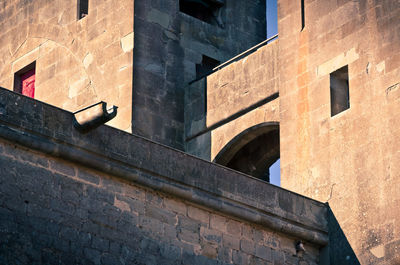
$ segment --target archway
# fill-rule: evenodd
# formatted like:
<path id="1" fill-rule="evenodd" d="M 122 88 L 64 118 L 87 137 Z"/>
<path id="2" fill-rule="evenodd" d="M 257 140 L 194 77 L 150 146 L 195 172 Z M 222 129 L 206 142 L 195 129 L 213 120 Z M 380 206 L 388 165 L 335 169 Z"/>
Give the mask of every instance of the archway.
<path id="1" fill-rule="evenodd" d="M 279 122 L 266 122 L 254 126 L 245 130 L 230 141 L 219 153 L 215 158 L 214 162 L 236 170 L 270 182 L 269 169 L 279 158 L 280 156 Z"/>

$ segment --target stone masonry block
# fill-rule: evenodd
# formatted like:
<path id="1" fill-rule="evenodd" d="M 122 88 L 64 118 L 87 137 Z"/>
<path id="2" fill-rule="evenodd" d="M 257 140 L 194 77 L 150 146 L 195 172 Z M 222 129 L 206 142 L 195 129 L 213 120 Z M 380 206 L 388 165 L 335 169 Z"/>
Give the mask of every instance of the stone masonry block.
<path id="1" fill-rule="evenodd" d="M 222 233 L 218 231 L 213 230 L 203 227 L 200 228 L 200 233 L 201 239 L 207 242 L 216 244 L 220 244 L 222 241 Z"/>
<path id="2" fill-rule="evenodd" d="M 174 225 L 164 224 L 164 234 L 165 238 L 167 238 L 169 240 L 176 239 L 177 237 L 177 227 Z"/>
<path id="3" fill-rule="evenodd" d="M 171 198 L 164 198 L 164 205 L 165 209 L 169 210 L 182 215 L 186 215 L 187 213 L 187 207 L 184 203 Z"/>
<path id="4" fill-rule="evenodd" d="M 228 222 L 226 224 L 226 230 L 229 234 L 237 236 L 241 236 L 242 232 L 242 224 L 240 222 L 233 220 L 228 220 Z"/>
<path id="5" fill-rule="evenodd" d="M 226 232 L 227 220 L 228 219 L 224 217 L 219 215 L 211 214 L 210 219 L 210 227 L 213 229 L 215 229 L 222 232 Z"/>
<path id="6" fill-rule="evenodd" d="M 242 239 L 241 241 L 240 239 L 240 250 L 244 252 L 249 254 L 254 255 L 256 250 L 255 245 L 253 241 L 249 241 L 249 240 Z"/>
<path id="7" fill-rule="evenodd" d="M 197 221 L 192 219 L 185 216 L 178 216 L 178 227 L 181 228 L 189 230 L 193 232 L 199 232 L 202 225 L 201 223 Z"/>
<path id="8" fill-rule="evenodd" d="M 193 231 L 180 228 L 178 232 L 178 237 L 181 241 L 193 244 L 199 243 L 200 241 L 199 232 L 193 232 Z"/>
<path id="9" fill-rule="evenodd" d="M 222 240 L 223 246 L 229 248 L 233 249 L 240 250 L 240 239 L 236 237 L 225 234 L 223 234 Z"/>
<path id="10" fill-rule="evenodd" d="M 80 169 L 79 171 L 78 169 L 78 175 L 77 173 L 78 178 L 79 178 L 85 181 L 95 184 L 99 184 L 100 182 L 100 177 L 95 174 L 84 169 Z"/>
<path id="11" fill-rule="evenodd" d="M 237 250 L 233 250 L 232 253 L 232 258 L 233 264 L 248 264 L 250 256 L 249 255 L 244 253 Z"/>
<path id="12" fill-rule="evenodd" d="M 143 228 L 146 232 L 148 232 L 153 235 L 157 237 L 159 237 L 163 235 L 164 231 L 163 227 L 163 223 L 161 221 L 151 218 L 143 216 L 140 216 L 139 219 L 139 228 Z"/>
<path id="13" fill-rule="evenodd" d="M 133 185 L 124 185 L 123 189 L 122 190 L 122 194 L 127 197 L 139 200 L 144 202 L 146 198 L 146 195 L 145 190 Z"/>
<path id="14" fill-rule="evenodd" d="M 23 152 L 18 155 L 17 158 L 23 161 L 27 161 L 26 162 L 35 164 L 42 167 L 47 168 L 49 167 L 49 160 L 48 158 L 43 156 L 38 153 L 33 153 L 35 154 L 29 153 L 27 153 Z M 0 151 L 1 154 L 1 150 Z M 1 149 L 1 146 L 0 148 Z"/>
<path id="15" fill-rule="evenodd" d="M 160 222 L 169 224 L 173 225 L 177 225 L 178 221 L 178 219 L 176 215 L 175 214 L 165 210 L 151 206 L 146 206 L 145 211 L 146 216 L 159 220 Z"/>
<path id="16" fill-rule="evenodd" d="M 257 245 L 256 248 L 256 252 L 255 254 L 256 256 L 268 261 L 272 261 L 272 249 L 268 247 L 266 247 L 262 245 Z"/>
<path id="17" fill-rule="evenodd" d="M 188 215 L 189 217 L 199 221 L 203 223 L 208 225 L 209 223 L 210 213 L 206 211 L 192 206 L 188 206 Z"/>
<path id="18" fill-rule="evenodd" d="M 51 160 L 50 163 L 50 169 L 54 170 L 55 171 L 64 175 L 71 176 L 75 176 L 75 168 L 72 166 L 67 164 L 61 163 L 57 161 L 53 160 Z"/>
<path id="19" fill-rule="evenodd" d="M 279 265 L 283 265 L 284 263 L 284 255 L 281 251 L 277 250 L 272 250 L 272 257 L 274 264 Z"/>
<path id="20" fill-rule="evenodd" d="M 158 194 L 151 192 L 146 191 L 146 205 L 149 204 L 155 205 L 161 208 L 163 203 L 163 198 L 158 195 Z"/>
<path id="21" fill-rule="evenodd" d="M 202 244 L 201 255 L 202 255 L 211 259 L 215 259 L 218 255 L 218 250 L 216 246 L 212 244 L 206 243 L 204 244 Z"/>

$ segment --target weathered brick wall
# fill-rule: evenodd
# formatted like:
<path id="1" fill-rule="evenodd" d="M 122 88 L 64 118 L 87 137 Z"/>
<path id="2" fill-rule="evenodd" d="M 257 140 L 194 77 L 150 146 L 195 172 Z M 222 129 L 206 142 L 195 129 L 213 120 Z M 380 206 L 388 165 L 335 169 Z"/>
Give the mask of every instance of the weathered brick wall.
<path id="1" fill-rule="evenodd" d="M 179 149 L 184 150 L 184 94 L 188 83 L 196 78 L 196 64 L 201 64 L 203 55 L 210 57 L 221 62 L 225 61 L 265 39 L 265 1 L 226 1 L 222 8 L 223 27 L 207 23 L 179 11 L 179 1 L 135 1 L 135 53 L 134 62 L 136 66 L 134 70 L 134 96 L 133 129 L 135 133 Z"/>
<path id="2" fill-rule="evenodd" d="M 279 4 L 280 83 L 281 149 L 282 186 L 322 201 L 328 201 L 351 246 L 356 253 L 361 264 L 398 264 L 400 247 L 399 194 L 399 126 L 398 120 L 400 61 L 400 1 L 305 1 L 305 27 L 301 32 L 301 14 L 300 1 L 282 0 Z M 348 64 L 350 95 L 350 108 L 334 117 L 330 115 L 330 73 Z M 340 264 L 346 264 L 345 256 L 338 255 Z"/>
<path id="3" fill-rule="evenodd" d="M 72 127 L 72 114 L 0 88 L 0 263 L 8 264 L 213 264 L 317 264 L 320 257 L 319 249 L 328 243 L 327 230 L 327 207 L 323 204 L 239 173 L 235 172 L 139 137 L 106 126 L 102 126 L 86 134 L 81 134 Z M 304 240 L 307 251 L 303 257 L 296 256 L 295 243 L 299 240 Z"/>
<path id="4" fill-rule="evenodd" d="M 303 260 L 303 264 L 318 264 L 318 249 L 311 245 L 307 245 L 307 255 L 301 259 L 295 256 L 294 239 L 250 223 L 242 222 L 196 206 L 167 195 L 157 193 L 114 178 L 100 172 L 81 167 L 1 141 L 0 172 L 0 236 L 0 264 L 7 264 L 191 264 L 298 264 L 298 260 Z"/>
<path id="5" fill-rule="evenodd" d="M 120 129 L 131 131 L 132 92 L 133 30 L 133 0 L 125 0 L 121 1 L 111 0 L 103 1 L 89 0 L 89 14 L 78 21 L 77 17 L 77 1 L 59 1 L 42 0 L 36 1 L 14 0 L 3 2 L 0 6 L 0 79 L 0 85 L 9 89 L 13 89 L 14 73 L 36 60 L 36 83 L 35 98 L 70 111 L 75 111 L 102 100 L 118 106 L 119 115 L 113 120 L 109 124 Z"/>

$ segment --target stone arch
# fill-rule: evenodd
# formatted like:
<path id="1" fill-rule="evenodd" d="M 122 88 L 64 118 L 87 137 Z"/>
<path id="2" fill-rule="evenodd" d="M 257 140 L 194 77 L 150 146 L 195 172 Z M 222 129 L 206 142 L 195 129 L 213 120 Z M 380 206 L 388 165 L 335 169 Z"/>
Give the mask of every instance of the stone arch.
<path id="1" fill-rule="evenodd" d="M 269 181 L 269 167 L 279 159 L 280 155 L 279 122 L 264 122 L 251 127 L 243 131 L 232 139 L 218 154 L 215 158 L 214 162 L 239 171 L 264 180 Z"/>

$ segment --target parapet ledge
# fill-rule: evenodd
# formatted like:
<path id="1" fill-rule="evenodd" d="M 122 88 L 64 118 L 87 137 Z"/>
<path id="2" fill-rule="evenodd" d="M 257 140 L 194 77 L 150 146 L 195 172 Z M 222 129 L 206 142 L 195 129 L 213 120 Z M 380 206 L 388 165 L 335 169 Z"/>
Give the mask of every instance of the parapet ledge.
<path id="1" fill-rule="evenodd" d="M 232 170 L 192 156 L 185 153 L 134 135 L 103 125 L 92 131 L 85 134 L 78 132 L 73 125 L 73 114 L 33 99 L 26 97 L 0 87 L 0 137 L 7 140 L 32 149 L 102 171 L 106 173 L 164 193 L 168 193 L 206 208 L 247 221 L 268 227 L 275 231 L 287 234 L 299 239 L 317 244 L 322 246 L 328 244 L 327 223 L 327 205 Z"/>

